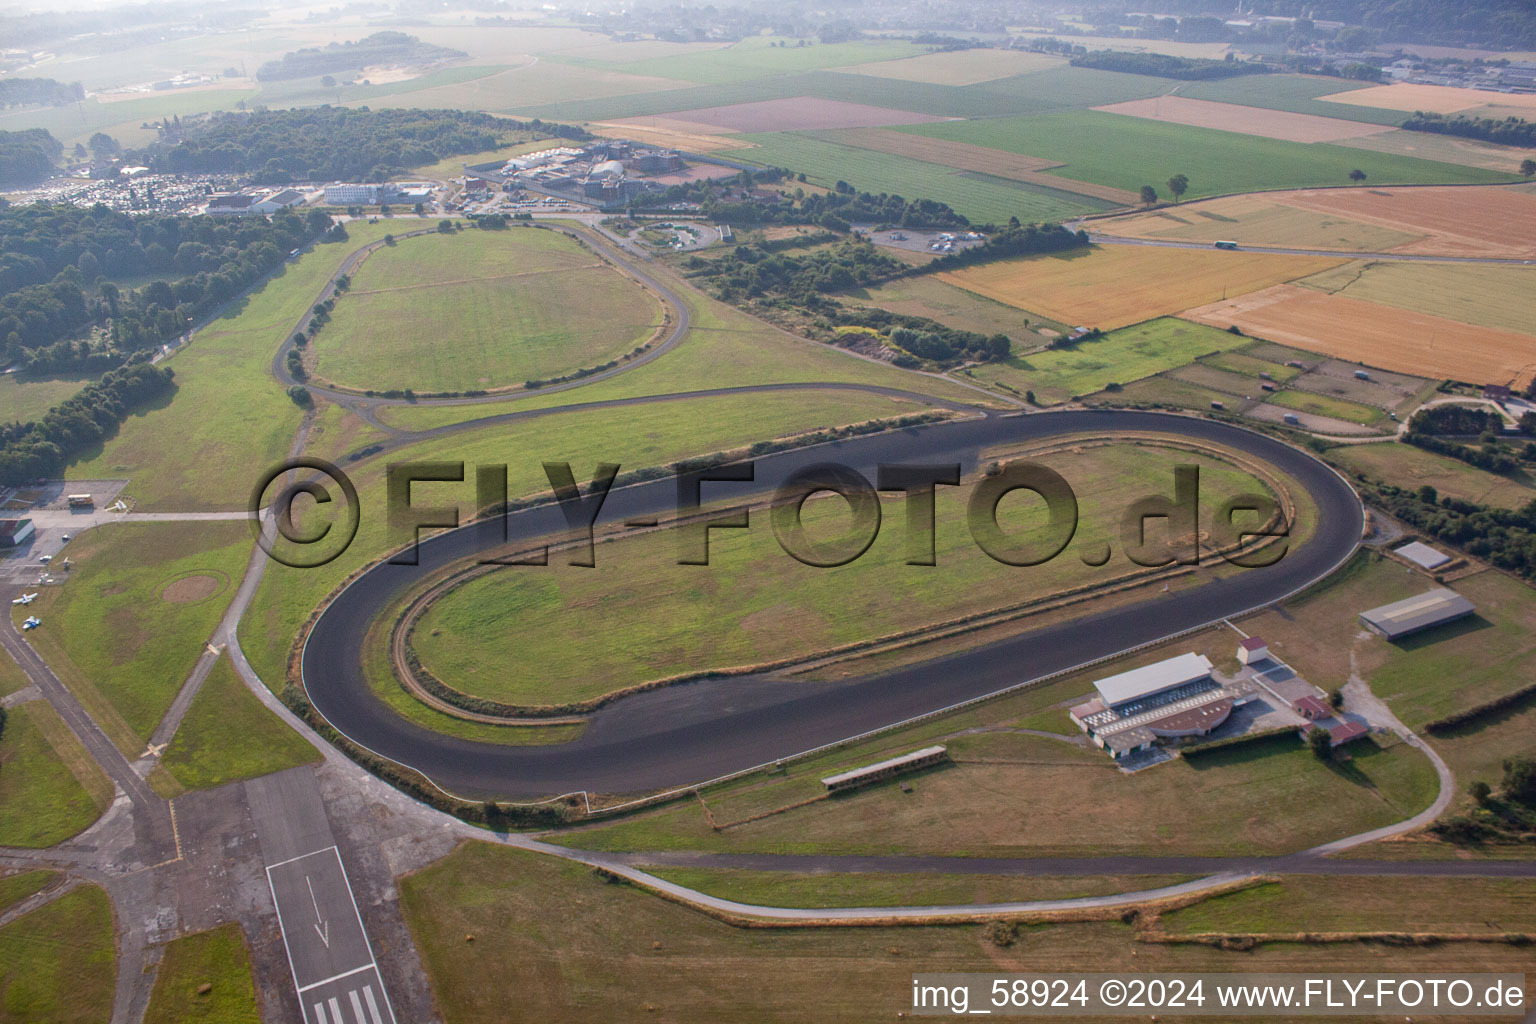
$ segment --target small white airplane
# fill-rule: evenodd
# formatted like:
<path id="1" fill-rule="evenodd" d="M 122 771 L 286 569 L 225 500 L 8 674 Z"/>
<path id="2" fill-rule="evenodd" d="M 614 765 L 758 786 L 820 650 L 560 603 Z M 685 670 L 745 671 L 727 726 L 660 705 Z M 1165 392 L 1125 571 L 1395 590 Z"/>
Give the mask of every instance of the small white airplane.
<path id="1" fill-rule="evenodd" d="M 40 557 L 39 561 L 44 564 L 51 562 L 53 555 L 44 555 Z"/>
<path id="2" fill-rule="evenodd" d="M 39 595 L 35 592 L 31 594 L 24 594 L 12 600 L 13 605 L 29 605 Z"/>
<path id="3" fill-rule="evenodd" d="M 33 616 L 27 618 L 22 625 L 22 630 L 31 630 L 37 628 L 41 625 L 41 621 L 37 617 Z"/>

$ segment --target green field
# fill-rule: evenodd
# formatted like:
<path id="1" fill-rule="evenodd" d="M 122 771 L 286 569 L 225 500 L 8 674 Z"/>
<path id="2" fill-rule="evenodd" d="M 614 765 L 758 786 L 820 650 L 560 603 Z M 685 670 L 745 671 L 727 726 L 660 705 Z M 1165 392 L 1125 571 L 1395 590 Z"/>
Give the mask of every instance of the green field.
<path id="1" fill-rule="evenodd" d="M 1061 191 L 991 176 L 975 175 L 933 163 L 859 148 L 799 132 L 733 135 L 752 146 L 720 152 L 722 156 L 806 173 L 810 181 L 828 188 L 843 179 L 862 191 L 892 193 L 911 198 L 927 198 L 942 201 L 975 223 L 1005 223 L 1012 215 L 1024 222 L 1058 221 L 1110 209 L 1110 203 L 1071 195 L 1065 182 Z"/>
<path id="2" fill-rule="evenodd" d="M 1163 927 L 1174 932 L 1280 933 L 1382 931 L 1388 932 L 1491 933 L 1536 931 L 1536 884 L 1524 879 L 1379 878 L 1363 877 L 1350 879 L 1344 894 L 1336 878 L 1300 876 L 1215 897 L 1162 916 Z"/>
<path id="3" fill-rule="evenodd" d="M 1371 184 L 1479 183 L 1513 180 L 1508 174 L 1320 143 L 1304 144 L 1094 111 L 911 125 L 897 130 L 1062 161 L 1066 164 L 1050 174 L 1134 191 L 1144 184 L 1152 184 L 1162 192 L 1168 178 L 1181 172 L 1189 177 L 1189 198 L 1232 192 L 1325 185 L 1347 185 L 1352 168 L 1365 171 Z"/>
<path id="4" fill-rule="evenodd" d="M 892 1019 L 910 1007 L 911 976 L 917 971 L 1059 972 L 1063 963 L 1134 974 L 1153 972 L 1336 971 L 1341 955 L 1365 957 L 1375 971 L 1525 970 L 1530 953 L 1504 944 L 1450 944 L 1434 947 L 1266 945 L 1241 955 L 1207 946 L 1140 943 L 1135 926 L 1117 921 L 1030 925 L 1006 949 L 987 940 L 983 925 L 931 927 L 735 928 L 627 885 L 607 883 L 582 866 L 479 842 L 400 882 L 401 904 L 445 1020 L 524 1022 L 599 1018 L 619 1024 L 642 1021 L 785 1022 L 847 1022 Z M 520 979 L 515 1001 L 486 980 L 514 973 Z"/>
<path id="5" fill-rule="evenodd" d="M 59 875 L 56 871 L 37 869 L 10 874 L 0 875 L 0 911 L 6 910 L 46 888 Z"/>
<path id="6" fill-rule="evenodd" d="M 137 500 L 136 509 L 189 511 L 244 508 L 256 471 L 285 457 L 303 415 L 270 375 L 271 359 L 344 257 L 369 241 L 402 228 L 386 221 L 371 225 L 355 221 L 348 224 L 350 242 L 322 245 L 282 268 L 274 278 L 195 337 L 190 345 L 164 362 L 176 373 L 174 394 L 130 415 L 106 444 L 67 469 L 74 479 L 133 477 L 128 494 Z"/>
<path id="7" fill-rule="evenodd" d="M 928 48 L 897 40 L 803 45 L 804 41 L 754 35 L 727 47 L 679 55 L 660 56 L 636 61 L 592 61 L 568 58 L 584 65 L 628 74 L 669 78 L 709 85 L 728 84 L 747 80 L 907 57 L 929 52 Z"/>
<path id="8" fill-rule="evenodd" d="M 1396 443 L 1342 446 L 1329 450 L 1327 459 L 1347 471 L 1360 474 L 1370 480 L 1383 482 L 1410 489 L 1431 485 L 1443 496 L 1509 508 L 1517 508 L 1536 498 L 1536 483 L 1524 470 L 1507 477 L 1494 474 L 1449 457 L 1430 452 L 1412 445 Z"/>
<path id="9" fill-rule="evenodd" d="M 1356 82 L 1329 76 L 1268 74 L 1243 76 L 1213 81 L 1184 83 L 1179 89 L 1179 96 L 1384 125 L 1399 125 L 1407 116 L 1405 112 L 1320 99 L 1316 98 L 1368 87 L 1376 83 Z"/>
<path id="10" fill-rule="evenodd" d="M 168 944 L 157 971 L 149 1006 L 143 1019 L 145 1024 L 179 1024 L 183 1022 L 206 1021 L 221 1024 L 261 1024 L 261 1016 L 252 979 L 249 955 L 238 923 L 232 922 L 211 930 L 183 936 Z M 207 993 L 199 991 L 204 984 L 212 987 Z"/>
<path id="11" fill-rule="evenodd" d="M 1233 351 L 1229 350 L 1202 358 L 1200 362 L 1229 372 L 1257 379 L 1263 374 L 1267 374 L 1270 379 L 1277 383 L 1284 383 L 1290 381 L 1303 372 L 1300 368 L 1288 366 L 1248 354 L 1244 351 Z"/>
<path id="12" fill-rule="evenodd" d="M 863 394 L 832 391 L 713 397 L 643 405 L 621 410 L 599 409 L 563 413 L 520 423 L 477 428 L 444 440 L 424 442 L 391 453 L 388 461 L 451 460 L 508 464 L 510 493 L 520 496 L 547 492 L 548 482 L 540 465 L 545 459 L 570 460 L 578 475 L 587 474 L 598 461 L 620 462 L 623 471 L 667 464 L 678 459 L 814 429 L 926 411 L 922 403 Z M 364 515 L 357 539 L 341 557 L 321 569 L 301 570 L 271 565 L 241 625 L 242 645 L 253 666 L 270 687 L 280 686 L 289 646 L 305 618 L 346 575 L 387 550 L 382 517 Z M 377 459 L 352 472 L 365 507 L 384 507 L 383 465 Z M 474 511 L 473 484 L 417 486 L 425 500 L 459 501 L 465 517 Z M 856 367 L 853 360 L 827 353 Z"/>
<path id="13" fill-rule="evenodd" d="M 1012 356 L 1003 363 L 977 368 L 979 378 L 999 380 L 1022 392 L 1033 389 L 1041 402 L 1059 402 L 1074 396 L 1095 393 L 1112 383 L 1126 384 L 1190 362 L 1198 356 L 1247 344 L 1243 338 L 1217 329 L 1169 317 L 1164 317 L 1110 332 L 1097 339 L 1087 339 L 1068 347 Z"/>
<path id="14" fill-rule="evenodd" d="M 947 905 L 1065 899 L 1141 891 L 1193 880 L 1190 875 L 1127 876 L 1064 876 L 895 873 L 798 873 L 787 871 L 702 868 L 645 867 L 650 874 L 710 895 L 754 905 L 814 908 L 860 906 Z"/>
<path id="15" fill-rule="evenodd" d="M 557 231 L 520 229 L 505 231 L 468 231 L 411 238 L 374 252 L 355 273 L 350 291 L 338 300 L 333 317 L 312 344 L 317 378 L 360 389 L 412 389 L 423 393 L 514 387 L 614 361 L 649 340 L 662 319 L 658 301 L 583 246 Z"/>
<path id="16" fill-rule="evenodd" d="M 242 522 L 184 522 L 171 524 L 125 523 L 100 526 L 72 540 L 65 553 L 76 563 L 65 586 L 46 588 L 31 609 L 48 625 L 30 634 L 31 641 L 124 754 L 136 758 L 196 662 L 243 574 L 252 544 L 248 528 Z"/>
<path id="17" fill-rule="evenodd" d="M 495 700 L 524 705 L 565 704 L 656 679 L 715 668 L 747 666 L 796 658 L 1016 604 L 1021 600 L 1093 585 L 1139 570 L 1124 558 L 1090 569 L 1077 558 L 1063 557 L 1029 568 L 1004 565 L 983 553 L 964 526 L 971 481 L 941 491 L 937 506 L 936 571 L 906 565 L 905 507 L 898 497 L 884 501 L 883 525 L 872 547 L 853 563 L 829 569 L 804 565 L 784 552 L 762 513 L 748 533 L 718 533 L 710 539 L 709 566 L 679 566 L 679 539 L 669 530 L 616 541 L 598 550 L 596 570 L 553 565 L 547 570 L 495 571 L 469 581 L 434 603 L 418 622 L 412 641 L 423 666 L 453 688 Z M 1086 546 L 1118 540 L 1119 515 L 1131 497 L 1170 489 L 1174 463 L 1199 464 L 1203 499 L 1217 504 L 1227 495 L 1266 489 L 1259 480 L 1214 457 L 1124 443 L 1031 457 L 1062 472 L 1077 493 L 1081 518 L 1075 542 Z M 844 535 L 851 521 L 844 501 L 831 499 L 806 506 L 806 533 L 818 543 L 832 543 Z M 1036 540 L 1044 534 L 1043 506 L 1021 500 L 1001 507 L 1000 520 L 1006 533 Z"/>
<path id="18" fill-rule="evenodd" d="M 239 680 L 229 660 L 221 657 L 200 689 L 180 727 L 161 758 L 161 763 L 181 785 L 189 789 L 208 788 L 260 776 L 320 759 L 319 752 L 258 701 Z"/>
<path id="19" fill-rule="evenodd" d="M 11 707 L 0 743 L 0 846 L 40 848 L 52 846 L 73 836 L 92 824 L 111 802 L 114 787 L 47 701 L 36 700 Z"/>
<path id="20" fill-rule="evenodd" d="M 678 803 L 617 822 L 563 835 L 566 845 L 609 850 L 693 849 L 737 853 L 755 852 L 1037 857 L 1135 855 L 1254 855 L 1293 852 L 1334 838 L 1403 820 L 1431 803 L 1437 782 L 1428 760 L 1404 743 L 1382 748 L 1363 741 L 1350 749 L 1354 759 L 1344 768 L 1322 765 L 1292 734 L 1127 776 L 1119 772 L 1104 753 L 1080 741 L 1064 707 L 1056 709 L 1060 740 L 1008 730 L 968 736 L 957 721 L 934 727 L 926 741 L 945 743 L 957 765 L 907 779 L 908 788 L 887 784 L 834 800 L 822 800 L 720 831 L 711 827 L 697 801 Z M 755 780 L 757 789 L 701 794 L 717 820 L 731 821 L 804 800 L 820 790 L 815 771 L 825 774 L 828 759 L 853 767 L 877 759 L 840 750 L 837 757 L 792 764 L 780 780 Z M 881 745 L 894 754 L 922 746 L 915 735 L 900 747 L 888 736 Z M 1075 696 L 1086 694 L 1102 669 L 1077 677 Z M 1073 692 L 1059 683 L 1049 688 L 1054 697 Z M 1213 653 L 1226 656 L 1228 633 Z M 1201 648 L 1187 638 L 1177 650 Z M 1311 812 L 1315 806 L 1329 806 L 1326 817 Z M 1050 705 L 1036 698 L 1036 710 Z"/>
<path id="21" fill-rule="evenodd" d="M 1272 404 L 1314 415 L 1322 416 L 1368 426 L 1383 420 L 1384 414 L 1380 409 L 1331 396 L 1319 394 L 1294 388 L 1289 388 L 1270 395 L 1266 401 Z"/>
<path id="22" fill-rule="evenodd" d="M 100 1024 L 111 1016 L 115 981 L 115 938 L 112 906 L 106 891 L 94 885 L 84 884 L 1 928 L 0 932 L 0 1024 L 33 1024 L 42 1020 L 54 1024 Z"/>
<path id="23" fill-rule="evenodd" d="M 0 422 L 9 423 L 13 421 L 26 422 L 39 419 L 51 409 L 77 393 L 91 378 L 67 378 L 23 379 L 17 374 L 0 374 Z"/>
<path id="24" fill-rule="evenodd" d="M 1297 284 L 1353 299 L 1374 302 L 1479 326 L 1536 335 L 1536 267 L 1441 263 L 1412 263 L 1386 261 L 1352 263 L 1298 280 Z M 1536 352 L 1536 336 L 1530 346 Z M 1447 337 L 1444 344 L 1455 344 Z"/>
<path id="25" fill-rule="evenodd" d="M 871 288 L 863 288 L 843 293 L 849 299 L 902 314 L 928 317 L 951 327 L 987 334 L 1002 333 L 1009 335 L 1016 350 L 1042 344 L 1046 339 L 1030 330 L 1026 323 L 1037 324 L 1042 322 L 1016 308 L 959 288 L 930 275 L 897 279 Z"/>

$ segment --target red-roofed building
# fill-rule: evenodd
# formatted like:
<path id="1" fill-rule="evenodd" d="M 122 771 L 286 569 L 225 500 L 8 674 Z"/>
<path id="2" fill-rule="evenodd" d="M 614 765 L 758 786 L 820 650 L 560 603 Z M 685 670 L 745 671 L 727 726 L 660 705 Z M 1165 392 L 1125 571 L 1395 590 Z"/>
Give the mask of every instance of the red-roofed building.
<path id="1" fill-rule="evenodd" d="M 1269 658 L 1267 644 L 1262 638 L 1255 636 L 1249 636 L 1240 641 L 1238 648 L 1238 659 L 1242 664 L 1247 665 Z"/>
<path id="2" fill-rule="evenodd" d="M 1321 700 L 1317 696 L 1309 694 L 1293 702 L 1292 709 L 1298 714 L 1309 721 L 1313 721 L 1328 717 L 1332 710 Z"/>
<path id="3" fill-rule="evenodd" d="M 1367 735 L 1369 731 L 1365 725 L 1357 721 L 1341 721 L 1328 729 L 1333 747 L 1339 747 Z"/>

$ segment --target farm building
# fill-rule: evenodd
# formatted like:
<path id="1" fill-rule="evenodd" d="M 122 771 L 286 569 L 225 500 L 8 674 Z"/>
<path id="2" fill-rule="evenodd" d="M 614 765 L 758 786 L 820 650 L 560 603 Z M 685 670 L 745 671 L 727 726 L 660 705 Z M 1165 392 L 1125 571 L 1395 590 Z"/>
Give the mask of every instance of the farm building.
<path id="1" fill-rule="evenodd" d="M 947 748 L 941 745 L 929 747 L 863 767 L 832 775 L 821 780 L 828 793 L 843 792 L 912 772 L 935 766 L 948 760 Z"/>
<path id="2" fill-rule="evenodd" d="M 23 518 L 19 519 L 6 519 L 0 520 L 0 548 L 7 548 L 19 546 L 31 538 L 34 532 L 34 526 L 30 519 Z"/>
<path id="3" fill-rule="evenodd" d="M 1451 556 L 1421 542 L 1414 541 L 1394 549 L 1394 553 L 1414 563 L 1427 570 L 1434 570 L 1452 561 Z"/>
<path id="4" fill-rule="evenodd" d="M 1429 628 L 1454 621 L 1472 614 L 1476 609 L 1466 598 L 1447 588 L 1438 588 L 1420 595 L 1359 613 L 1359 620 L 1365 627 L 1389 640 L 1395 640 Z"/>
<path id="5" fill-rule="evenodd" d="M 1098 697 L 1072 708 L 1069 714 L 1076 725 L 1118 761 L 1150 749 L 1157 739 L 1206 735 L 1226 721 L 1234 708 L 1251 699 L 1250 689 L 1224 686 L 1212 678 L 1212 663 L 1203 655 L 1189 653 L 1096 681 Z"/>

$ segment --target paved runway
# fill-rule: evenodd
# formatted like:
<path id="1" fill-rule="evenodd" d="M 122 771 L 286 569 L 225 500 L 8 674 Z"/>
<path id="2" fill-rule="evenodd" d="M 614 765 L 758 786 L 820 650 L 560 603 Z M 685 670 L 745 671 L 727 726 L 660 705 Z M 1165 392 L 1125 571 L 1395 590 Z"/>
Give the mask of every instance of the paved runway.
<path id="1" fill-rule="evenodd" d="M 757 459 L 755 488 L 766 491 L 798 469 L 828 460 L 846 464 L 874 480 L 877 463 L 958 463 L 973 469 L 980 450 L 1014 442 L 1041 441 L 1069 432 L 1159 431 L 1233 446 L 1288 472 L 1311 496 L 1320 516 L 1314 537 L 1270 568 L 1255 569 L 1067 622 L 916 666 L 840 684 L 748 678 L 709 680 L 651 691 L 614 702 L 595 713 L 579 739 L 555 746 L 515 747 L 463 740 L 423 729 L 397 716 L 373 694 L 362 674 L 360 651 L 363 636 L 394 595 L 447 564 L 500 542 L 499 522 L 479 524 L 433 537 L 421 545 L 419 566 L 381 564 L 358 578 L 321 613 L 302 654 L 303 679 L 311 702 L 334 727 L 362 746 L 422 772 L 444 788 L 466 796 L 539 796 L 583 790 L 621 794 L 687 784 L 759 765 L 1085 664 L 1271 603 L 1329 574 L 1357 548 L 1363 525 L 1363 508 L 1348 483 L 1312 456 L 1277 440 L 1217 421 L 1158 413 L 1096 410 L 991 418 L 914 428 Z M 602 509 L 602 523 L 672 512 L 676 485 L 670 477 L 613 491 Z M 506 520 L 512 539 L 527 539 L 565 529 L 559 508 L 546 505 L 514 514 Z M 745 494 L 742 485 L 707 484 L 705 501 Z M 453 440 L 445 439 L 439 458 L 454 459 Z M 678 566 L 704 580 L 710 568 Z M 1028 569 L 1019 569 L 1020 589 L 1028 588 Z"/>
<path id="2" fill-rule="evenodd" d="M 306 1024 L 394 1024 L 394 1018 L 368 938 L 331 830 L 312 768 L 305 766 L 247 782 L 247 798 L 257 829 L 288 958 Z"/>

